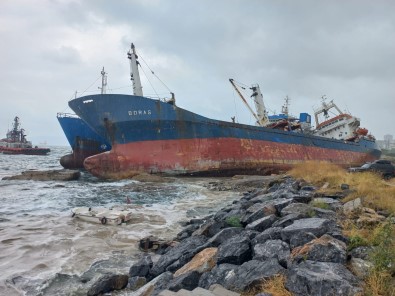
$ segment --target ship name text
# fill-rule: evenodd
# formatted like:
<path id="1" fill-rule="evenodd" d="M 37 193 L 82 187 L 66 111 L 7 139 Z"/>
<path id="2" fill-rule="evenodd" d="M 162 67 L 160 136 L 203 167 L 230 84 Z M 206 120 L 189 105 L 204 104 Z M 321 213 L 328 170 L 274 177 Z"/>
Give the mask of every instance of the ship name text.
<path id="1" fill-rule="evenodd" d="M 128 115 L 131 116 L 147 115 L 151 115 L 151 110 L 130 110 L 132 111 L 128 111 Z"/>

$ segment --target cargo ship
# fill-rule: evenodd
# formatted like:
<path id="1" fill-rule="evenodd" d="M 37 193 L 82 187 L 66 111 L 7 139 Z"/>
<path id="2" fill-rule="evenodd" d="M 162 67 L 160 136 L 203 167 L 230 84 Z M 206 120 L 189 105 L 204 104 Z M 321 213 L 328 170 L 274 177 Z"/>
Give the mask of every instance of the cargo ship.
<path id="1" fill-rule="evenodd" d="M 47 155 L 50 151 L 50 149 L 46 148 L 33 147 L 32 143 L 26 139 L 25 130 L 21 126 L 19 117 L 15 115 L 14 121 L 12 125 L 12 129 L 7 131 L 6 138 L 0 139 L 0 152 L 4 154 L 9 154 L 13 155 L 17 154 L 32 155 Z"/>
<path id="2" fill-rule="evenodd" d="M 94 131 L 80 118 L 76 114 L 62 113 L 58 113 L 57 116 L 58 121 L 72 149 L 72 153 L 62 156 L 59 163 L 66 169 L 79 169 L 84 168 L 83 163 L 87 157 L 111 150 L 111 145 L 107 140 L 100 136 Z M 106 94 L 107 78 L 106 72 L 105 72 L 103 67 L 101 74 L 102 79 L 101 94 Z"/>
<path id="3" fill-rule="evenodd" d="M 127 178 L 142 173 L 156 173 L 174 175 L 218 175 L 222 176 L 238 174 L 266 174 L 286 170 L 296 164 L 308 161 L 328 161 L 345 167 L 379 159 L 381 152 L 373 137 L 361 135 L 352 141 L 344 139 L 335 139 L 316 134 L 307 128 L 303 129 L 304 121 L 296 125 L 286 119 L 281 125 L 270 122 L 264 107 L 262 95 L 257 85 L 251 87 L 255 104 L 257 106 L 256 125 L 249 125 L 212 119 L 197 114 L 177 106 L 174 95 L 168 100 L 154 99 L 143 96 L 139 74 L 137 56 L 133 43 L 127 57 L 130 61 L 134 95 L 111 94 L 83 96 L 69 101 L 69 107 L 98 134 L 108 140 L 112 146 L 111 150 L 85 159 L 84 167 L 95 176 L 102 178 L 118 179 Z"/>

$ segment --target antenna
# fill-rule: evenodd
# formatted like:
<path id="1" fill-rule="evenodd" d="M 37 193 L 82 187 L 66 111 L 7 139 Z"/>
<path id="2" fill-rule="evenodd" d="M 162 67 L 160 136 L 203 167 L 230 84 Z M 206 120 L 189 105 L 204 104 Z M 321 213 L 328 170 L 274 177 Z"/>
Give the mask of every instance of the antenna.
<path id="1" fill-rule="evenodd" d="M 101 89 L 101 94 L 106 94 L 107 80 L 107 75 L 105 74 L 108 74 L 104 71 L 104 67 L 103 67 L 101 72 L 102 80 L 102 86 L 97 88 Z"/>

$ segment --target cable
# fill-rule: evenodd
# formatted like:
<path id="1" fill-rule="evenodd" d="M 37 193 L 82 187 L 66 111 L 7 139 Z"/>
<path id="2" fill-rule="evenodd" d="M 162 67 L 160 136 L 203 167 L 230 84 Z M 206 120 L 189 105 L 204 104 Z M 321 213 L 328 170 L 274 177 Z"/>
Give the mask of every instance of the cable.
<path id="1" fill-rule="evenodd" d="M 156 91 L 151 82 L 146 74 L 144 70 L 141 66 L 140 64 L 140 67 L 144 74 L 151 86 L 153 90 L 159 99 L 159 96 Z"/>
<path id="2" fill-rule="evenodd" d="M 144 59 L 140 54 L 140 52 L 138 55 L 143 61 L 147 67 L 156 78 L 165 86 L 170 93 L 172 93 L 172 92 L 166 84 L 160 79 L 148 65 Z"/>
<path id="3" fill-rule="evenodd" d="M 84 94 L 89 88 L 93 86 L 93 84 L 94 84 L 102 77 L 100 76 L 85 90 L 85 91 L 80 94 Z"/>

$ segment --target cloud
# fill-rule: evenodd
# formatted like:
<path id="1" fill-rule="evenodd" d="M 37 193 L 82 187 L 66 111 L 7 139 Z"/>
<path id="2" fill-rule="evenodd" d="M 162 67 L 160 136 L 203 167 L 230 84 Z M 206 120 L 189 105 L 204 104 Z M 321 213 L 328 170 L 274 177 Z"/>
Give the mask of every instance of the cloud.
<path id="1" fill-rule="evenodd" d="M 361 118 L 361 122 L 380 139 L 387 133 L 394 134 L 395 60 L 395 3 L 391 1 L 372 2 L 367 0 L 333 1 L 276 1 L 242 0 L 202 1 L 131 1 L 121 0 L 116 2 L 87 0 L 83 1 L 43 0 L 39 4 L 26 1 L 1 1 L 0 6 L 0 37 L 2 41 L 0 52 L 1 80 L 0 137 L 17 112 L 25 124 L 35 128 L 28 133 L 32 140 L 50 135 L 57 139 L 53 144 L 67 144 L 66 139 L 56 121 L 56 112 L 67 110 L 67 102 L 77 90 L 82 92 L 93 84 L 89 91 L 98 91 L 99 82 L 95 83 L 103 66 L 109 74 L 109 87 L 116 91 L 130 93 L 129 67 L 126 55 L 131 42 L 135 43 L 140 56 L 160 78 L 176 95 L 178 105 L 194 112 L 213 118 L 228 120 L 235 115 L 240 122 L 253 123 L 251 116 L 235 94 L 227 79 L 233 78 L 247 84 L 260 83 L 267 107 L 279 112 L 285 96 L 291 97 L 291 111 L 296 114 L 300 112 L 313 112 L 312 106 L 319 104 L 322 94 L 333 100 L 341 107 Z M 145 68 L 146 76 L 141 72 L 145 94 L 167 94 L 168 90 Z M 32 103 L 40 109 L 31 111 Z"/>

